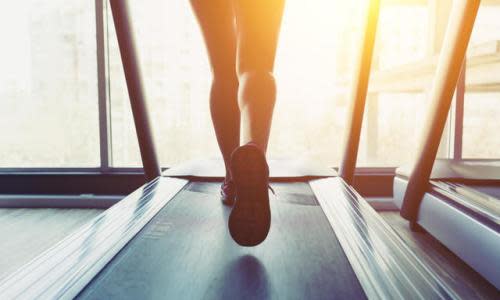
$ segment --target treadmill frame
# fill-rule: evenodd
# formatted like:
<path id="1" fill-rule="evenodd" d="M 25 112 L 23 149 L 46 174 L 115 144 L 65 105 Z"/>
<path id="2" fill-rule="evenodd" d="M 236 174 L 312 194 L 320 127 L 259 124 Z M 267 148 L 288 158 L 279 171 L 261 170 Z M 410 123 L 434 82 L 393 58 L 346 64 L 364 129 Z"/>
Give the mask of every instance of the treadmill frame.
<path id="1" fill-rule="evenodd" d="M 468 44 L 479 7 L 480 0 L 455 0 L 453 5 L 439 58 L 435 77 L 431 92 L 431 105 L 422 135 L 421 142 L 417 151 L 416 160 L 412 168 L 402 204 L 400 214 L 405 218 L 415 227 L 419 212 L 419 207 L 427 189 L 429 181 L 447 119 L 453 96 L 462 68 Z"/>
<path id="2" fill-rule="evenodd" d="M 112 258 L 187 184 L 188 180 L 169 178 L 157 178 L 143 186 L 83 226 L 51 248 L 41 254 L 29 263 L 0 282 L 0 299 L 73 299 Z"/>
<path id="3" fill-rule="evenodd" d="M 438 173 L 442 172 L 441 167 L 442 162 L 436 163 L 437 153 L 452 101 L 454 91 L 459 79 L 465 57 L 466 51 L 481 0 L 458 0 L 454 2 L 439 59 L 431 95 L 431 106 L 414 164 L 409 172 L 402 168 L 397 170 L 393 189 L 395 202 L 400 207 L 402 216 L 410 221 L 410 227 L 415 230 L 420 228 L 424 229 L 455 253 L 496 287 L 500 290 L 500 235 L 497 220 L 498 216 L 489 216 L 484 207 L 473 201 L 468 201 L 464 196 L 454 192 L 452 187 L 447 187 L 445 183 L 432 181 L 432 172 Z"/>
<path id="4" fill-rule="evenodd" d="M 485 222 L 484 216 L 478 218 L 478 213 L 460 204 L 455 200 L 447 196 L 448 192 L 435 185 L 431 185 L 430 189 L 424 195 L 420 205 L 420 211 L 416 222 L 424 229 L 437 239 L 444 245 L 484 277 L 498 289 L 500 289 L 500 226 L 491 221 Z M 402 206 L 403 196 L 407 188 L 408 182 L 408 178 L 403 176 L 396 176 L 394 182 L 394 196 L 395 202 L 398 207 Z"/>
<path id="5" fill-rule="evenodd" d="M 76 297 L 85 287 L 142 228 L 186 186 L 188 180 L 166 177 L 160 177 L 145 185 L 39 256 L 27 265 L 0 282 L 0 299 L 32 299 L 36 298 L 51 299 L 68 299 Z M 341 245 L 368 299 L 406 299 L 418 297 L 428 299 L 451 299 L 458 298 L 458 291 L 454 290 L 422 263 L 384 220 L 367 202 L 339 177 L 312 180 L 309 183 Z"/>

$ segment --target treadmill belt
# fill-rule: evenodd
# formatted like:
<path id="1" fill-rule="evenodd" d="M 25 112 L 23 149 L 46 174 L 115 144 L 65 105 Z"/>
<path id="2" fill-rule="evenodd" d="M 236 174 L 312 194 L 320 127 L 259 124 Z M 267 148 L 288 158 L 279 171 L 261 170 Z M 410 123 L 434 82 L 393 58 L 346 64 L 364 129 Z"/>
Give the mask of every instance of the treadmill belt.
<path id="1" fill-rule="evenodd" d="M 238 246 L 229 235 L 226 222 L 231 209 L 222 205 L 219 199 L 219 183 L 191 182 L 155 216 L 79 294 L 79 299 L 144 299 L 148 298 L 199 299 L 281 298 L 285 299 L 308 298 L 335 298 L 362 299 L 366 296 L 321 208 L 318 204 L 308 184 L 304 183 L 273 184 L 277 191 L 277 198 L 271 195 L 272 225 L 267 239 L 260 245 L 250 248 Z"/>

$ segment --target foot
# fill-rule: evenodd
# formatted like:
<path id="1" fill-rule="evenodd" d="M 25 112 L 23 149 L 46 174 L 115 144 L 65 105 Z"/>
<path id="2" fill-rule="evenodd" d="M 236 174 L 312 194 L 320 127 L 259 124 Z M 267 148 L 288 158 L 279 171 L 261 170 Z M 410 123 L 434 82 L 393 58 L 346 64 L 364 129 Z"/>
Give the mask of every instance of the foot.
<path id="1" fill-rule="evenodd" d="M 271 217 L 268 191 L 269 171 L 265 156 L 262 150 L 252 143 L 250 143 L 236 149 L 232 154 L 231 161 L 231 173 L 236 189 L 236 200 L 228 221 L 229 232 L 234 240 L 241 246 L 254 246 L 260 244 L 266 238 L 270 228 Z"/>
<path id="2" fill-rule="evenodd" d="M 234 182 L 231 180 L 224 180 L 224 181 L 221 186 L 221 190 L 220 192 L 221 196 L 221 200 L 224 205 L 233 206 L 236 195 L 236 191 Z"/>

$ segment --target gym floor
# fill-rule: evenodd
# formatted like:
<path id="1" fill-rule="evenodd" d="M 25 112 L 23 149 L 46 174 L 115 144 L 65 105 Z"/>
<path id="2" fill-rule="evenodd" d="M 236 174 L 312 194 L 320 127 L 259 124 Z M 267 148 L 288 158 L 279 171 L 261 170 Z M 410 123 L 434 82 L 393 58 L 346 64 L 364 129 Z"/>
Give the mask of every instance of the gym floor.
<path id="1" fill-rule="evenodd" d="M 0 248 L 0 281 L 23 265 L 29 262 L 38 255 L 54 245 L 103 211 L 99 209 L 32 209 L 2 208 L 0 211 L 0 235 L 2 238 L 2 245 Z"/>

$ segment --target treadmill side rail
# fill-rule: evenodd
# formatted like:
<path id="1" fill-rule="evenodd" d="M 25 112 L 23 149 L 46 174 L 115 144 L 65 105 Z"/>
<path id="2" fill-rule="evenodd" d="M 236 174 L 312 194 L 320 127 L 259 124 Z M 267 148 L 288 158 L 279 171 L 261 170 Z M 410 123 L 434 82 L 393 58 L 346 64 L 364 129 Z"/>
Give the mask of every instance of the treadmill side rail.
<path id="1" fill-rule="evenodd" d="M 498 233 L 500 230 L 500 199 L 485 194 L 466 186 L 466 185 L 443 181 L 431 181 L 431 188 L 432 192 L 442 195 L 462 208 L 469 210 L 485 219 L 485 223 L 491 223 Z"/>
<path id="2" fill-rule="evenodd" d="M 446 197 L 446 195 L 431 187 L 424 196 L 421 205 L 417 223 L 481 275 L 498 289 L 500 289 L 500 244 L 500 236 L 499 225 L 492 221 L 484 223 L 485 217 L 480 215 L 463 204 Z M 396 176 L 394 182 L 394 199 L 396 204 L 400 207 L 403 197 L 404 191 L 408 182 L 404 177 Z"/>
<path id="3" fill-rule="evenodd" d="M 330 178 L 311 181 L 310 185 L 341 244 L 368 298 L 373 299 L 449 299 L 458 298 L 457 294 L 422 263 L 374 209 L 358 194 L 340 178 Z"/>
<path id="4" fill-rule="evenodd" d="M 20 269 L 4 280 L 0 282 L 0 299 L 73 299 L 115 255 L 187 184 L 187 180 L 168 178 L 158 178 L 143 186 L 101 214 Z"/>

